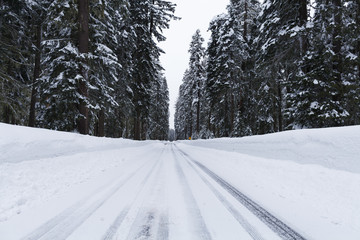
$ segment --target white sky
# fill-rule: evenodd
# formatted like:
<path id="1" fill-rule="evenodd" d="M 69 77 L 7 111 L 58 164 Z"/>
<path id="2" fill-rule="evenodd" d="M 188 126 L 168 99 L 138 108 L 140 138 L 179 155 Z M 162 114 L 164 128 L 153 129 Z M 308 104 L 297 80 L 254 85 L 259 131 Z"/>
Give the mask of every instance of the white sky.
<path id="1" fill-rule="evenodd" d="M 226 7 L 230 1 L 228 0 L 172 0 L 177 6 L 175 15 L 182 18 L 181 20 L 171 22 L 170 29 L 165 31 L 164 33 L 167 38 L 166 42 L 161 42 L 160 46 L 166 53 L 161 56 L 161 62 L 164 67 L 169 89 L 170 97 L 170 127 L 173 128 L 175 108 L 175 103 L 178 96 L 179 87 L 182 82 L 183 75 L 188 66 L 189 58 L 188 51 L 192 35 L 200 28 L 202 35 L 205 39 L 204 47 L 207 47 L 207 44 L 210 34 L 207 30 L 210 22 L 216 15 L 226 12 Z"/>

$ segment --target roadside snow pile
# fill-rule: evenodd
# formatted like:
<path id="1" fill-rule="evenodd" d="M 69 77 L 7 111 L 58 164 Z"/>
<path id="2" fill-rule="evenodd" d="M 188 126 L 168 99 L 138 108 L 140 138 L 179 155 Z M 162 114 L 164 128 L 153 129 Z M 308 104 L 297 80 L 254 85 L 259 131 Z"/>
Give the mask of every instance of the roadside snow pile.
<path id="1" fill-rule="evenodd" d="M 301 164 L 290 161 L 251 156 L 251 155 L 206 148 L 197 147 L 181 143 L 179 147 L 194 159 L 200 162 L 219 175 L 246 195 L 299 232 L 303 233 L 306 239 L 323 240 L 358 240 L 360 235 L 360 174 L 351 172 L 327 168 L 322 166 L 311 164 Z M 359 153 L 353 156 L 354 160 L 359 160 Z M 263 150 L 259 145 L 259 151 Z M 355 141 L 352 145 L 357 144 Z"/>
<path id="2" fill-rule="evenodd" d="M 290 131 L 260 136 L 255 136 L 240 138 L 227 138 L 207 140 L 183 141 L 178 146 L 194 158 L 198 160 L 242 191 L 251 198 L 287 223 L 304 232 L 309 239 L 329 240 L 348 239 L 359 239 L 360 231 L 360 126 L 353 126 L 323 129 L 313 129 Z"/>
<path id="3" fill-rule="evenodd" d="M 40 129 L 9 125 L 0 123 L 0 164 L 6 162 L 11 163 L 42 159 L 43 158 L 50 158 L 59 156 L 70 155 L 77 153 L 86 152 L 106 151 L 106 150 L 140 146 L 148 143 L 145 142 L 136 142 L 129 140 L 121 139 L 97 138 L 89 136 L 85 136 L 74 133 L 70 133 Z"/>
<path id="4" fill-rule="evenodd" d="M 143 146 L 145 150 L 151 147 L 148 142 L 138 142 L 121 139 L 98 138 L 72 133 L 59 132 L 47 130 L 15 126 L 0 123 L 0 223 L 15 215 L 19 214 L 25 209 L 39 204 L 53 198 L 57 197 L 66 192 L 71 188 L 114 168 L 118 167 L 130 160 L 137 154 L 139 146 Z"/>
<path id="5" fill-rule="evenodd" d="M 358 173 L 360 173 L 360 126 L 352 126 L 348 127 L 344 127 L 321 129 L 311 129 L 290 131 L 260 136 L 255 136 L 239 138 L 226 138 L 207 140 L 185 141 L 180 142 L 194 146 L 215 149 L 240 153 L 270 159 L 290 160 L 302 164 L 314 164 L 323 166 L 327 168 L 342 170 Z"/>

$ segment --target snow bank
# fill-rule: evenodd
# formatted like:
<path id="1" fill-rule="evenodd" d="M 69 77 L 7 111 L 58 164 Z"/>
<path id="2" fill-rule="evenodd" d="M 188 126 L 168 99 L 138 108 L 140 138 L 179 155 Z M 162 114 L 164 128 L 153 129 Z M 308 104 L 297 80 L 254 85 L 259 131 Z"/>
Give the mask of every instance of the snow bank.
<path id="1" fill-rule="evenodd" d="M 63 132 L 17 126 L 14 126 L 0 123 L 0 163 L 13 163 L 32 160 L 38 160 L 44 158 L 50 158 L 59 156 L 70 155 L 83 152 L 89 152 L 104 151 L 112 149 L 118 149 L 128 147 L 144 146 L 150 142 L 135 142 L 130 140 L 122 139 L 99 138 L 72 133 Z"/>
<path id="2" fill-rule="evenodd" d="M 322 166 L 310 164 L 301 164 L 290 161 L 261 158 L 235 152 L 229 152 L 213 149 L 205 149 L 208 151 L 202 151 L 197 147 L 186 144 L 179 144 L 179 148 L 184 150 L 190 156 L 209 168 L 249 197 L 303 235 L 306 239 L 319 240 L 338 240 L 342 239 L 351 240 L 358 240 L 360 235 L 360 174 L 326 168 Z M 353 158 L 358 157 L 354 154 Z"/>
<path id="3" fill-rule="evenodd" d="M 58 197 L 77 185 L 95 178 L 101 174 L 115 168 L 121 168 L 125 165 L 131 164 L 138 154 L 143 154 L 154 146 L 148 141 L 138 142 L 122 139 L 99 138 L 72 133 L 61 132 L 9 125 L 0 123 L 0 223 L 20 213 L 24 210 L 40 204 L 51 199 Z M 143 151 L 138 152 L 138 147 L 144 147 Z"/>
<path id="4" fill-rule="evenodd" d="M 290 160 L 302 164 L 314 164 L 323 166 L 328 168 L 360 173 L 360 126 L 352 126 L 350 127 L 345 127 L 321 129 L 315 129 L 297 130 L 259 136 L 255 136 L 239 138 L 226 138 L 207 140 L 181 141 L 182 143 L 194 146 L 236 152 L 269 159 L 273 159 Z"/>

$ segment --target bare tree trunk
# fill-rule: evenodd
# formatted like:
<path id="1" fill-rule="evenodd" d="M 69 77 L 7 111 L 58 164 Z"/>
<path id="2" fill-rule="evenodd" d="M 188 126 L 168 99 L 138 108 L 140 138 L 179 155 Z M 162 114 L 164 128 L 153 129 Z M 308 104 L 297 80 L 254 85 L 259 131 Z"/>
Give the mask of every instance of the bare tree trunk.
<path id="1" fill-rule="evenodd" d="M 308 4 L 308 0 L 298 0 L 299 2 L 299 20 L 300 26 L 306 26 L 308 19 L 308 12 L 307 8 Z M 308 48 L 308 43 L 307 38 L 305 33 L 302 33 L 300 37 L 300 52 L 301 56 L 305 55 L 306 52 Z"/>
<path id="2" fill-rule="evenodd" d="M 79 14 L 79 22 L 80 26 L 79 33 L 79 51 L 82 55 L 88 53 L 89 37 L 89 0 L 78 0 Z M 81 100 L 79 107 L 79 111 L 82 116 L 78 124 L 78 131 L 82 134 L 88 134 L 89 130 L 88 125 L 88 109 L 86 101 Z M 80 95 L 87 99 L 89 95 L 88 94 L 87 81 L 88 83 L 88 71 L 84 67 L 80 67 L 80 72 L 83 78 L 83 79 L 78 82 L 78 91 Z M 82 63 L 86 65 L 86 61 Z"/>
<path id="3" fill-rule="evenodd" d="M 235 97 L 231 92 L 230 97 L 231 97 L 230 102 L 230 134 L 232 135 L 234 133 L 235 113 L 235 101 L 234 99 Z"/>
<path id="4" fill-rule="evenodd" d="M 198 94 L 197 110 L 197 117 L 196 130 L 196 134 L 199 134 L 200 130 L 200 101 L 201 95 L 200 86 L 199 86 L 200 84 L 198 83 L 198 91 L 197 96 Z"/>
<path id="5" fill-rule="evenodd" d="M 280 83 L 278 81 L 277 85 L 278 99 L 279 108 L 278 115 L 278 130 L 279 132 L 283 131 L 283 98 L 282 87 Z"/>
<path id="6" fill-rule="evenodd" d="M 4 123 L 6 123 L 10 124 L 10 120 L 12 113 L 12 112 L 9 106 L 5 106 L 3 111 L 3 115 Z"/>
<path id="7" fill-rule="evenodd" d="M 35 47 L 36 45 L 35 62 L 32 89 L 30 107 L 29 117 L 29 121 L 28 123 L 29 127 L 34 127 L 35 125 L 35 120 L 36 116 L 35 109 L 37 99 L 37 95 L 36 82 L 40 75 L 41 48 L 42 32 L 42 25 L 40 22 L 37 27 L 36 38 L 36 40 Z"/>
<path id="8" fill-rule="evenodd" d="M 98 120 L 98 136 L 100 137 L 104 137 L 105 135 L 105 112 L 102 108 L 99 113 Z"/>
<path id="9" fill-rule="evenodd" d="M 244 13 L 244 20 L 243 33 L 243 37 L 246 42 L 247 42 L 248 38 L 247 40 L 247 33 L 248 35 L 247 31 L 248 27 L 247 25 L 248 15 L 248 4 L 247 0 L 245 0 Z"/>
<path id="10" fill-rule="evenodd" d="M 333 42 L 333 49 L 335 57 L 335 61 L 333 61 L 333 66 L 335 81 L 339 88 L 337 89 L 341 89 L 341 76 L 343 70 L 342 67 L 342 61 L 341 50 L 342 44 L 341 40 L 342 22 L 342 7 L 341 0 L 333 0 L 334 8 L 335 6 L 334 19 L 334 30 L 332 38 Z M 338 101 L 341 99 L 342 95 L 341 90 L 335 95 L 333 100 Z"/>
<path id="11" fill-rule="evenodd" d="M 189 137 L 192 137 L 193 133 L 193 114 L 192 107 L 190 107 L 190 115 L 188 123 L 189 121 Z"/>
<path id="12" fill-rule="evenodd" d="M 125 138 L 129 138 L 129 127 L 130 123 L 129 125 L 129 120 L 130 119 L 126 118 L 125 123 L 126 123 L 125 132 Z M 123 136 L 123 134 L 119 135 L 122 136 Z"/>
<path id="13" fill-rule="evenodd" d="M 139 109 L 135 109 L 135 113 L 136 115 L 134 121 L 134 140 L 141 140 L 141 130 L 140 111 Z"/>
<path id="14" fill-rule="evenodd" d="M 224 106 L 224 131 L 223 136 L 220 137 L 229 137 L 230 127 L 229 110 L 229 104 L 228 97 L 228 93 L 226 93 L 224 97 L 225 97 Z M 221 126 L 220 127 L 221 129 Z"/>
<path id="15" fill-rule="evenodd" d="M 335 9 L 334 20 L 335 24 L 333 36 L 333 50 L 335 54 L 336 55 L 340 54 L 341 48 L 342 46 L 340 36 L 341 36 L 341 32 L 342 26 L 341 28 L 342 22 L 342 9 L 341 0 L 333 0 L 334 2 Z M 334 71 L 335 69 L 338 73 L 339 75 L 341 72 L 341 62 L 338 62 L 334 64 Z"/>

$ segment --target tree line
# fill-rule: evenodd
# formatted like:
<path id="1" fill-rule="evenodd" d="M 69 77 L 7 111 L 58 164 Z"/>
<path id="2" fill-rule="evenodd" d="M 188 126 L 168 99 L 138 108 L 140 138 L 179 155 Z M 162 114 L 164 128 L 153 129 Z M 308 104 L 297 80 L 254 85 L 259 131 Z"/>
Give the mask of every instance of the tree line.
<path id="1" fill-rule="evenodd" d="M 0 0 L 0 118 L 1 122 L 66 131 L 72 131 L 99 136 L 122 137 L 139 140 L 144 139 L 167 139 L 169 126 L 169 92 L 159 57 L 163 51 L 158 46 L 158 42 L 166 40 L 161 31 L 169 27 L 170 20 L 174 19 L 175 4 L 161 0 L 115 0 Z"/>
<path id="2" fill-rule="evenodd" d="M 356 0 L 265 0 L 262 5 L 256 0 L 231 0 L 226 13 L 216 16 L 209 25 L 211 36 L 208 46 L 204 47 L 204 40 L 198 30 L 194 35 L 189 48 L 190 57 L 189 66 L 184 75 L 176 105 L 175 122 L 176 135 L 178 139 L 224 137 L 233 137 L 271 133 L 285 130 L 303 128 L 317 128 L 360 124 L 360 3 Z"/>

